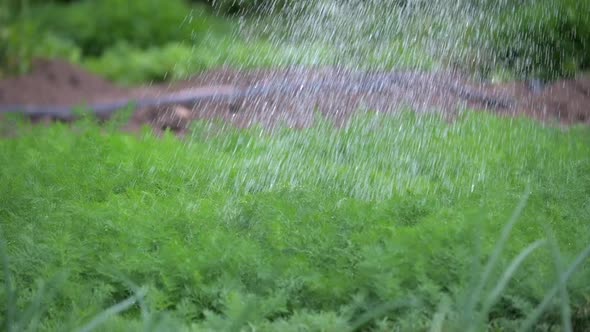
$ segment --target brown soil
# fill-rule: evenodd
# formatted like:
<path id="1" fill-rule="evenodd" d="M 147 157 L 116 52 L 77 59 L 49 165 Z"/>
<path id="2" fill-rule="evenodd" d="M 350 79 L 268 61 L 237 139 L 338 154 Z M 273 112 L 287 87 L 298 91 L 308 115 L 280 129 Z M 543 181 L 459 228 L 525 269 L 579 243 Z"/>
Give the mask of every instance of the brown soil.
<path id="1" fill-rule="evenodd" d="M 466 107 L 491 111 L 503 115 L 526 115 L 540 120 L 565 124 L 583 123 L 590 124 L 590 75 L 575 79 L 556 82 L 539 91 L 534 91 L 522 82 L 498 85 L 473 82 L 455 73 L 383 72 L 359 72 L 329 68 L 295 68 L 279 70 L 240 71 L 223 69 L 207 72 L 186 81 L 132 88 L 119 87 L 63 61 L 51 60 L 40 60 L 35 63 L 33 71 L 27 75 L 0 81 L 0 110 L 13 105 L 63 106 L 92 105 L 127 99 L 131 100 L 156 99 L 160 96 L 181 95 L 208 95 L 221 94 L 223 98 L 193 100 L 182 104 L 146 107 L 136 110 L 128 128 L 137 128 L 144 124 L 151 124 L 158 130 L 169 129 L 182 133 L 190 122 L 196 119 L 223 119 L 238 126 L 248 126 L 255 123 L 268 127 L 281 123 L 294 127 L 306 127 L 313 123 L 315 109 L 340 124 L 356 110 L 367 109 L 388 112 L 408 107 L 418 112 L 438 111 L 452 117 L 457 111 Z M 51 111 L 40 118 L 52 118 Z"/>
<path id="2" fill-rule="evenodd" d="M 66 62 L 58 60 L 48 60 L 41 59 L 34 61 L 32 70 L 29 74 L 0 81 L 0 105 L 5 104 L 73 105 L 85 103 L 99 102 L 106 97 L 122 98 L 129 92 L 125 89 L 120 88 L 101 78 Z"/>

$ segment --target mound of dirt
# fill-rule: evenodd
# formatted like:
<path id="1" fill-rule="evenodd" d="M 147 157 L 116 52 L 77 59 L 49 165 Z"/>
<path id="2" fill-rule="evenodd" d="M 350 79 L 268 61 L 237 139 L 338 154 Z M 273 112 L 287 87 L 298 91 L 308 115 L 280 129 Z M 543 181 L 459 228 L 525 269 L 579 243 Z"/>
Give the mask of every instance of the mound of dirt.
<path id="1" fill-rule="evenodd" d="M 54 60 L 38 59 L 33 62 L 31 72 L 22 76 L 0 80 L 0 105 L 58 105 L 71 106 L 125 97 L 128 93 L 127 89 L 115 86 L 111 83 L 76 66 L 61 60 Z"/>
<path id="2" fill-rule="evenodd" d="M 345 121 L 358 109 L 367 109 L 388 112 L 410 107 L 418 112 L 438 111 L 451 116 L 458 110 L 466 107 L 491 111 L 504 116 L 526 115 L 540 120 L 568 124 L 581 123 L 590 124 L 590 75 L 554 83 L 541 89 L 533 88 L 521 81 L 500 85 L 473 82 L 457 73 L 445 72 L 428 73 L 416 72 L 363 72 L 333 68 L 298 68 L 267 70 L 239 71 L 225 68 L 204 73 L 185 81 L 131 88 L 122 88 L 66 62 L 55 60 L 37 60 L 30 74 L 0 81 L 0 113 L 11 108 L 29 106 L 44 118 L 63 118 L 71 106 L 90 105 L 96 110 L 105 111 L 107 115 L 118 106 L 134 100 L 140 106 L 135 113 L 129 127 L 136 128 L 148 122 L 158 130 L 170 129 L 182 133 L 192 120 L 219 118 L 238 126 L 248 126 L 256 122 L 268 128 L 280 123 L 293 127 L 306 127 L 314 122 L 314 111 L 319 111 L 339 124 Z"/>
<path id="3" fill-rule="evenodd" d="M 568 124 L 579 123 L 590 123 L 590 75 L 573 80 L 556 82 L 544 90 L 532 103 L 533 109 L 529 109 L 529 113 L 541 110 L 547 113 L 548 117 L 556 118 Z"/>

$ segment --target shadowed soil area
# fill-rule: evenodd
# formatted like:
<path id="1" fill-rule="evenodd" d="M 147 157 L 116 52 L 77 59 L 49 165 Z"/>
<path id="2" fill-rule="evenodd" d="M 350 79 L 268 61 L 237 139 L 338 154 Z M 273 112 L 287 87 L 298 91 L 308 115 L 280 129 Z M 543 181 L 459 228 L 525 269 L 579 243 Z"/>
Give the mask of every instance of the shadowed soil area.
<path id="1" fill-rule="evenodd" d="M 505 116 L 526 115 L 542 121 L 565 124 L 590 123 L 590 75 L 582 75 L 575 79 L 558 81 L 541 88 L 532 88 L 524 82 L 501 84 L 474 82 L 457 73 L 447 72 L 424 73 L 420 72 L 363 72 L 334 68 L 297 68 L 247 71 L 228 69 L 213 70 L 182 81 L 129 88 L 120 87 L 75 66 L 59 60 L 37 60 L 30 74 L 0 81 L 0 113 L 22 109 L 35 121 L 73 120 L 69 108 L 86 105 L 102 110 L 101 116 L 107 118 L 117 108 L 112 106 L 134 101 L 138 106 L 128 126 L 131 130 L 148 123 L 158 130 L 170 129 L 182 134 L 191 121 L 198 119 L 222 119 L 240 127 L 258 124 L 269 127 L 279 124 L 300 128 L 313 124 L 315 111 L 319 111 L 337 124 L 342 124 L 356 110 L 372 110 L 387 113 L 409 107 L 417 112 L 441 112 L 450 118 L 459 111 L 466 108 L 486 110 Z"/>

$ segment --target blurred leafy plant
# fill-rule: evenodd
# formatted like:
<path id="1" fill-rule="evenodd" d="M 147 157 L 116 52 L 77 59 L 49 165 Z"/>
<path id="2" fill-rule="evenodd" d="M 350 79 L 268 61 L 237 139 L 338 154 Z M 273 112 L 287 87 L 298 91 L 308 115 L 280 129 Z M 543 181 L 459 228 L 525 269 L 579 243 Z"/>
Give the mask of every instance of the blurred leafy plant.
<path id="1" fill-rule="evenodd" d="M 46 2 L 36 1 L 32 3 L 11 1 L 3 5 L 0 20 L 0 66 L 7 73 L 22 73 L 28 70 L 32 59 L 36 57 L 60 57 L 78 63 L 82 58 L 99 56 L 111 49 L 120 49 L 120 45 L 124 44 L 135 50 L 155 48 L 171 42 L 195 42 L 208 32 L 227 34 L 232 28 L 222 19 L 213 17 L 203 5 L 191 5 L 183 0 L 130 0 L 107 0 L 101 1 L 83 0 L 70 3 Z M 178 59 L 172 57 L 164 62 L 174 61 Z"/>
<path id="2" fill-rule="evenodd" d="M 491 52 L 495 62 L 514 71 L 518 77 L 534 77 L 546 80 L 574 76 L 577 71 L 590 68 L 590 14 L 590 2 L 574 0 L 543 0 L 532 3 L 526 2 L 502 13 L 490 32 L 489 37 Z"/>
<path id="3" fill-rule="evenodd" d="M 197 11 L 182 0 L 107 0 L 97 1 L 85 0 L 66 6 L 51 5 L 35 7 L 33 14 L 34 18 L 42 28 L 69 39 L 81 47 L 84 55 L 98 55 L 111 46 L 123 42 L 142 48 L 157 46 L 173 41 L 189 41 L 198 37 L 200 32 L 208 29 L 210 25 L 215 25 L 211 18 L 204 20 L 201 14 L 204 8 L 199 6 Z"/>

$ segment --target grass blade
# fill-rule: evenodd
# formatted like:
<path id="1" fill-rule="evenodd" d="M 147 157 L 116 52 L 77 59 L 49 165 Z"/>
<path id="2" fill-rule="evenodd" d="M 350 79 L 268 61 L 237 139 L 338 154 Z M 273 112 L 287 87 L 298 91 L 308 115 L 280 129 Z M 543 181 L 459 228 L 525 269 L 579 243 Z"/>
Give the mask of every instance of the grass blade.
<path id="1" fill-rule="evenodd" d="M 48 282 L 42 282 L 37 293 L 28 307 L 19 319 L 21 328 L 27 327 L 27 330 L 33 331 L 37 331 L 37 326 L 41 317 L 47 309 L 42 307 L 43 301 L 50 302 L 55 296 L 67 278 L 67 273 L 63 272 L 55 276 Z"/>
<path id="2" fill-rule="evenodd" d="M 439 305 L 438 308 L 437 312 L 434 316 L 432 320 L 431 328 L 430 328 L 429 332 L 442 332 L 443 330 L 443 325 L 446 318 L 446 316 L 450 311 L 450 300 L 449 298 L 445 296 Z"/>
<path id="3" fill-rule="evenodd" d="M 506 287 L 514 274 L 523 262 L 537 249 L 544 245 L 546 241 L 544 240 L 538 240 L 530 245 L 520 252 L 520 254 L 515 258 L 513 260 L 509 266 L 504 272 L 500 280 L 496 286 L 490 293 L 483 307 L 482 312 L 482 316 L 485 317 L 494 304 L 495 304 Z"/>
<path id="4" fill-rule="evenodd" d="M 488 261 L 485 267 L 479 284 L 476 290 L 475 294 L 479 295 L 482 291 L 490 276 L 492 271 L 496 264 L 514 226 L 518 220 L 527 203 L 528 199 L 530 195 L 530 191 L 531 190 L 527 189 L 524 195 L 521 199 L 517 207 L 514 211 L 510 218 L 508 223 L 504 227 L 501 234 L 500 238 L 495 247 L 492 255 Z"/>
<path id="5" fill-rule="evenodd" d="M 109 277 L 118 279 L 122 281 L 134 294 L 143 294 L 147 293 L 147 289 L 138 285 L 122 273 L 116 271 L 112 271 L 107 274 Z M 149 310 L 143 296 L 141 296 L 136 299 L 140 308 L 141 316 L 143 321 L 147 324 L 150 315 Z M 144 330 L 148 330 L 147 328 Z"/>
<path id="6" fill-rule="evenodd" d="M 116 304 L 105 310 L 99 314 L 94 318 L 85 326 L 80 329 L 79 332 L 88 332 L 92 331 L 105 322 L 111 317 L 127 310 L 137 303 L 139 299 L 143 297 L 146 293 L 141 293 L 139 294 L 135 294 L 123 301 Z"/>
<path id="7" fill-rule="evenodd" d="M 571 319 L 571 310 L 569 302 L 569 295 L 567 289 L 566 283 L 560 280 L 561 287 L 560 287 L 559 291 L 561 299 L 561 316 L 563 331 L 566 332 L 572 332 L 573 330 Z M 552 230 L 549 226 L 546 226 L 548 235 L 550 236 L 550 242 L 554 259 L 554 266 L 557 274 L 561 279 L 563 275 L 561 273 L 565 268 L 559 245 Z"/>
<path id="8" fill-rule="evenodd" d="M 590 255 L 590 244 L 576 258 L 566 271 L 566 272 L 561 275 L 556 285 L 547 293 L 542 301 L 536 309 L 530 314 L 522 325 L 519 331 L 529 331 L 540 317 L 547 307 L 552 299 L 561 288 L 564 287 L 569 279 L 577 269 Z"/>
<path id="9" fill-rule="evenodd" d="M 566 332 L 573 332 L 573 329 L 571 319 L 571 310 L 569 302 L 569 295 L 567 289 L 566 282 L 560 280 L 560 285 L 561 309 L 561 315 L 563 331 Z M 563 260 L 559 249 L 556 242 L 555 244 L 555 250 L 553 250 L 554 254 L 556 271 L 559 273 L 563 270 Z M 562 278 L 562 276 L 559 277 Z"/>
<path id="10" fill-rule="evenodd" d="M 6 297 L 6 316 L 5 325 L 6 331 L 11 332 L 15 330 L 16 311 L 16 296 L 10 272 L 8 254 L 5 241 L 0 227 L 0 258 L 2 261 L 2 267 L 3 271 Z"/>
<path id="11" fill-rule="evenodd" d="M 465 309 L 469 315 L 468 318 L 476 312 L 476 306 L 478 301 L 481 297 L 483 291 L 501 254 L 513 228 L 526 206 L 530 193 L 530 189 L 528 185 L 525 192 L 511 216 L 508 223 L 503 228 L 500 237 L 491 256 L 485 266 L 480 278 L 480 280 L 474 288 Z M 468 331 L 473 331 L 475 320 L 468 319 L 469 325 Z"/>
<path id="12" fill-rule="evenodd" d="M 350 327 L 350 331 L 354 331 L 358 330 L 366 324 L 377 318 L 381 317 L 390 311 L 403 307 L 408 307 L 415 306 L 420 302 L 416 300 L 408 300 L 406 301 L 391 301 L 377 306 L 374 310 L 368 311 L 361 315 L 351 323 Z"/>

